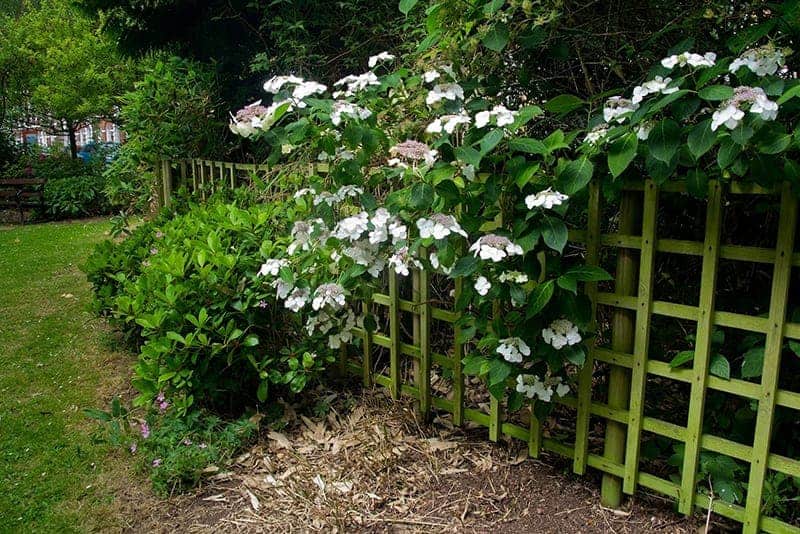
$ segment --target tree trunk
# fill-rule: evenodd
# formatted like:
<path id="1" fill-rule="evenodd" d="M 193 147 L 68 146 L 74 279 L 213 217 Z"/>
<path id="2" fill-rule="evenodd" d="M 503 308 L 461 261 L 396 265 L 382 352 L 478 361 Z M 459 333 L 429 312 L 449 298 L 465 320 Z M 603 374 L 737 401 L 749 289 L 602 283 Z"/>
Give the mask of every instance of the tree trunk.
<path id="1" fill-rule="evenodd" d="M 75 126 L 72 122 L 68 121 L 67 126 L 70 147 L 70 151 L 72 159 L 77 159 L 77 142 L 76 137 Z"/>

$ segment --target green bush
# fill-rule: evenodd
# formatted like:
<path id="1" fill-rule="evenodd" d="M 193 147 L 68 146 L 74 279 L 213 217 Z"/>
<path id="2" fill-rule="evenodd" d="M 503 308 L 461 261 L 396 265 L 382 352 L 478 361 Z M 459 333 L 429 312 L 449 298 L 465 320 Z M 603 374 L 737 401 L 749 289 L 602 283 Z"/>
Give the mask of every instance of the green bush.
<path id="1" fill-rule="evenodd" d="M 47 180 L 44 189 L 44 202 L 47 215 L 52 218 L 58 219 L 98 215 L 109 212 L 110 207 L 104 193 L 104 178 L 100 175 L 80 175 Z"/>
<path id="2" fill-rule="evenodd" d="M 274 289 L 252 281 L 263 262 L 285 246 L 285 241 L 274 241 L 272 236 L 282 231 L 281 218 L 288 208 L 279 203 L 248 208 L 212 201 L 202 206 L 191 206 L 186 213 L 170 220 L 144 224 L 121 242 L 100 244 L 85 268 L 96 292 L 95 309 L 110 312 L 123 331 L 141 344 L 133 384 L 141 393 L 135 403 L 140 406 L 149 404 L 161 391 L 169 394 L 179 411 L 186 412 L 192 404 L 235 410 L 249 402 L 265 401 L 272 386 L 286 386 L 297 393 L 323 369 L 328 359 L 307 353 L 302 346 L 289 346 L 301 324 L 295 314 L 289 313 L 274 299 Z"/>

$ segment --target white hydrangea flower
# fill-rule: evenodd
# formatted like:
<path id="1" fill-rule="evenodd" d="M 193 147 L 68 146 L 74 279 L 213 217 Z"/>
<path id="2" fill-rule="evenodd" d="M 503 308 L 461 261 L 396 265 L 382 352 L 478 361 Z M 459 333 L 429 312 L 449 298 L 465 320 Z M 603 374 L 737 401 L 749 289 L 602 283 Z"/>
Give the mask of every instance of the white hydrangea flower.
<path id="1" fill-rule="evenodd" d="M 315 190 L 311 188 L 302 188 L 294 193 L 293 198 L 297 199 L 309 194 L 316 194 Z"/>
<path id="2" fill-rule="evenodd" d="M 434 81 L 439 78 L 440 78 L 441 74 L 437 71 L 432 69 L 432 70 L 425 71 L 422 76 L 424 82 L 426 83 L 430 83 Z"/>
<path id="3" fill-rule="evenodd" d="M 669 87 L 672 81 L 670 77 L 655 76 L 653 80 L 649 80 L 641 85 L 634 88 L 631 100 L 632 104 L 638 104 L 648 95 L 657 93 L 666 94 L 674 93 L 680 89 L 677 86 Z"/>
<path id="4" fill-rule="evenodd" d="M 334 126 L 340 126 L 343 117 L 347 117 L 362 120 L 369 118 L 373 114 L 370 110 L 349 102 L 340 100 L 336 100 L 333 104 L 330 116 L 331 121 Z"/>
<path id="5" fill-rule="evenodd" d="M 263 88 L 265 92 L 276 94 L 280 91 L 283 86 L 287 84 L 302 84 L 305 79 L 292 75 L 287 76 L 274 76 L 265 82 Z"/>
<path id="6" fill-rule="evenodd" d="M 570 387 L 562 382 L 561 377 L 552 377 L 544 381 L 540 379 L 538 375 L 521 374 L 516 377 L 516 391 L 525 394 L 530 400 L 537 396 L 541 401 L 550 402 L 554 393 L 553 386 L 556 385 L 555 392 L 560 398 L 570 392 Z"/>
<path id="7" fill-rule="evenodd" d="M 394 254 L 388 259 L 388 264 L 393 267 L 396 273 L 403 276 L 408 276 L 410 267 L 421 269 L 422 267 L 421 263 L 410 255 L 408 247 L 403 247 Z"/>
<path id="8" fill-rule="evenodd" d="M 496 352 L 502 355 L 505 360 L 512 363 L 521 363 L 523 360 L 523 356 L 528 356 L 532 353 L 530 347 L 520 337 L 511 337 L 499 340 L 500 345 L 497 347 Z"/>
<path id="9" fill-rule="evenodd" d="M 607 124 L 602 124 L 595 127 L 590 131 L 586 134 L 584 141 L 592 145 L 597 145 L 603 142 L 608 132 Z"/>
<path id="10" fill-rule="evenodd" d="M 317 330 L 323 334 L 327 333 L 333 326 L 333 319 L 329 314 L 324 311 L 320 311 L 317 315 L 310 315 L 305 326 L 306 331 L 309 336 L 314 334 Z"/>
<path id="11" fill-rule="evenodd" d="M 288 110 L 292 109 L 292 103 L 288 100 L 284 100 L 273 102 L 269 107 L 264 107 L 259 100 L 238 111 L 235 115 L 231 114 L 231 120 L 229 127 L 232 132 L 243 137 L 248 138 L 260 130 L 268 130 L 277 121 L 277 111 L 281 106 L 288 105 Z"/>
<path id="12" fill-rule="evenodd" d="M 282 299 L 286 299 L 293 287 L 292 285 L 285 282 L 282 279 L 278 278 L 271 283 L 271 286 L 276 289 L 277 298 Z"/>
<path id="13" fill-rule="evenodd" d="M 459 114 L 455 114 L 445 115 L 436 119 L 426 127 L 426 133 L 440 133 L 443 131 L 449 134 L 452 134 L 460 124 L 469 125 L 472 120 L 470 116 L 463 112 Z"/>
<path id="14" fill-rule="evenodd" d="M 445 84 L 436 84 L 426 97 L 426 104 L 430 106 L 444 100 L 448 100 L 452 101 L 459 100 L 464 100 L 464 90 L 458 83 L 447 83 Z"/>
<path id="15" fill-rule="evenodd" d="M 327 86 L 313 81 L 304 81 L 295 87 L 292 93 L 292 97 L 298 101 L 315 94 L 319 94 L 323 93 L 327 90 Z"/>
<path id="16" fill-rule="evenodd" d="M 312 308 L 316 311 L 328 306 L 335 310 L 343 308 L 345 305 L 345 293 L 344 289 L 341 285 L 334 283 L 328 283 L 318 286 L 314 293 L 314 297 L 312 303 Z"/>
<path id="17" fill-rule="evenodd" d="M 783 50 L 777 48 L 771 43 L 754 49 L 747 50 L 730 64 L 729 69 L 730 73 L 735 73 L 742 67 L 746 67 L 755 74 L 761 77 L 774 74 L 784 65 L 785 57 Z"/>
<path id="18" fill-rule="evenodd" d="M 494 234 L 488 234 L 478 239 L 469 249 L 475 256 L 479 256 L 484 260 L 491 260 L 494 262 L 498 262 L 509 256 L 518 255 L 522 255 L 523 251 L 521 247 L 505 237 Z"/>
<path id="19" fill-rule="evenodd" d="M 406 240 L 408 235 L 408 230 L 406 225 L 397 220 L 395 220 L 389 223 L 388 230 L 392 238 L 392 244 L 397 244 L 399 241 Z"/>
<path id="20" fill-rule="evenodd" d="M 429 260 L 434 270 L 441 270 L 444 274 L 449 275 L 452 271 L 453 267 L 446 267 L 442 265 L 438 257 L 438 254 L 434 252 L 429 255 Z"/>
<path id="21" fill-rule="evenodd" d="M 501 127 L 513 124 L 516 119 L 517 112 L 509 110 L 504 105 L 496 105 L 490 110 L 478 112 L 475 116 L 475 126 L 478 128 L 482 128 L 488 125 L 494 117 L 495 123 L 498 127 Z"/>
<path id="22" fill-rule="evenodd" d="M 368 62 L 368 67 L 373 68 L 379 63 L 391 61 L 395 59 L 395 56 L 385 51 L 376 55 L 369 57 Z"/>
<path id="23" fill-rule="evenodd" d="M 284 304 L 285 308 L 289 309 L 296 313 L 300 311 L 307 303 L 310 295 L 309 290 L 304 288 L 295 288 L 286 298 Z"/>
<path id="24" fill-rule="evenodd" d="M 511 282 L 519 284 L 524 284 L 529 281 L 529 277 L 524 273 L 517 271 L 507 271 L 500 274 L 499 278 L 500 282 L 506 283 L 507 282 Z"/>
<path id="25" fill-rule="evenodd" d="M 371 86 L 377 86 L 381 84 L 377 77 L 373 72 L 369 71 L 360 75 L 349 75 L 335 82 L 333 86 L 346 86 L 346 91 L 334 93 L 334 98 L 338 98 L 340 96 L 351 96 Z"/>
<path id="26" fill-rule="evenodd" d="M 289 261 L 285 259 L 267 259 L 262 265 L 260 269 L 257 274 L 259 276 L 277 276 L 281 268 L 289 266 Z"/>
<path id="27" fill-rule="evenodd" d="M 329 336 L 328 343 L 329 348 L 334 349 L 339 349 L 343 343 L 349 343 L 353 338 L 352 332 L 358 323 L 362 322 L 364 320 L 360 318 L 358 320 L 351 310 L 347 310 L 347 315 L 344 319 L 344 324 L 342 324 L 338 332 Z"/>
<path id="28" fill-rule="evenodd" d="M 483 296 L 487 295 L 492 286 L 491 282 L 487 278 L 483 276 L 479 276 L 474 284 L 474 288 L 479 295 Z"/>
<path id="29" fill-rule="evenodd" d="M 339 188 L 336 193 L 336 197 L 341 201 L 342 201 L 349 197 L 356 198 L 364 193 L 363 188 L 353 185 L 346 185 Z"/>
<path id="30" fill-rule="evenodd" d="M 553 377 L 557 385 L 556 388 L 556 392 L 559 397 L 563 397 L 570 392 L 570 386 L 562 381 L 561 377 Z"/>
<path id="31" fill-rule="evenodd" d="M 315 228 L 307 221 L 296 221 L 293 225 L 291 232 L 291 234 L 293 241 L 286 250 L 291 256 L 299 248 L 303 250 L 309 250 L 310 248 L 311 235 Z"/>
<path id="32" fill-rule="evenodd" d="M 535 194 L 529 195 L 525 198 L 525 203 L 529 210 L 535 207 L 542 207 L 545 209 L 551 209 L 555 206 L 562 205 L 565 201 L 569 199 L 569 196 L 553 190 L 551 187 Z"/>
<path id="33" fill-rule="evenodd" d="M 350 258 L 357 264 L 365 266 L 370 266 L 374 261 L 377 251 L 374 245 L 368 242 L 362 241 L 355 242 L 352 246 L 344 248 L 343 253 L 346 256 Z"/>
<path id="34" fill-rule="evenodd" d="M 338 239 L 347 239 L 351 241 L 355 241 L 359 239 L 363 233 L 368 230 L 369 217 L 367 212 L 362 212 L 354 216 L 348 217 L 339 221 L 334 229 L 333 235 Z"/>
<path id="35" fill-rule="evenodd" d="M 652 129 L 655 124 L 651 121 L 647 121 L 639 124 L 636 128 L 636 135 L 639 140 L 647 140 Z"/>
<path id="36" fill-rule="evenodd" d="M 663 58 L 661 61 L 662 66 L 668 69 L 672 69 L 677 65 L 681 67 L 686 66 L 687 64 L 693 67 L 710 67 L 714 66 L 716 59 L 716 54 L 712 52 L 707 52 L 706 54 L 702 55 L 696 53 L 684 52 L 684 53 Z"/>
<path id="37" fill-rule="evenodd" d="M 336 194 L 325 191 L 323 191 L 317 194 L 316 194 L 313 200 L 313 204 L 316 206 L 323 202 L 330 206 L 340 201 Z"/>
<path id="38" fill-rule="evenodd" d="M 542 336 L 545 342 L 551 345 L 558 351 L 565 346 L 571 346 L 581 342 L 582 339 L 577 326 L 567 319 L 559 319 L 552 322 L 549 327 L 542 330 Z"/>
<path id="39" fill-rule="evenodd" d="M 619 123 L 623 123 L 627 118 L 626 114 L 630 113 L 639 108 L 638 104 L 619 96 L 615 96 L 608 99 L 603 110 L 603 114 L 604 120 L 608 123 L 614 120 Z"/>
<path id="40" fill-rule="evenodd" d="M 744 116 L 744 111 L 740 110 L 736 104 L 730 103 L 712 113 L 711 131 L 715 131 L 723 124 L 730 129 L 733 129 L 737 127 Z"/>
<path id="41" fill-rule="evenodd" d="M 447 215 L 440 213 L 436 213 L 427 218 L 420 218 L 416 223 L 422 239 L 432 238 L 437 239 L 444 239 L 452 233 L 458 234 L 467 237 L 466 233 L 460 226 L 453 215 Z"/>
<path id="42" fill-rule="evenodd" d="M 391 158 L 387 160 L 387 165 L 391 167 L 395 167 L 402 168 L 404 169 L 410 167 L 400 159 L 398 158 Z"/>

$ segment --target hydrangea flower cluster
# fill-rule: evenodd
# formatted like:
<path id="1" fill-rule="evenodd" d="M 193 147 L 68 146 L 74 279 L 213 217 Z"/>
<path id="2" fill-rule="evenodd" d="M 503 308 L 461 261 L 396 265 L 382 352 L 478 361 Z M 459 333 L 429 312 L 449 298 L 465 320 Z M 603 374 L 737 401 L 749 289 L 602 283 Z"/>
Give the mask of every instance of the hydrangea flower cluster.
<path id="1" fill-rule="evenodd" d="M 523 356 L 528 356 L 532 353 L 530 347 L 520 337 L 508 337 L 510 338 L 501 339 L 496 350 L 498 354 L 502 355 L 505 360 L 512 363 L 521 363 L 523 360 Z"/>
<path id="2" fill-rule="evenodd" d="M 523 255 L 523 249 L 506 237 L 494 234 L 488 234 L 479 238 L 469 249 L 475 256 L 479 256 L 483 260 L 490 260 L 494 262 L 500 262 L 507 257 L 517 255 Z"/>
<path id="3" fill-rule="evenodd" d="M 741 86 L 734 89 L 734 95 L 731 99 L 724 101 L 720 107 L 712 115 L 711 130 L 715 131 L 723 124 L 730 129 L 736 128 L 744 117 L 743 107 L 749 108 L 749 112 L 759 115 L 761 119 L 767 121 L 774 120 L 777 116 L 778 106 L 776 102 L 769 100 L 763 89 L 759 87 L 751 87 Z"/>
<path id="4" fill-rule="evenodd" d="M 545 343 L 552 345 L 554 349 L 559 350 L 566 346 L 571 346 L 580 343 L 582 339 L 577 326 L 567 319 L 559 319 L 552 322 L 549 327 L 542 330 L 542 337 Z"/>
<path id="5" fill-rule="evenodd" d="M 527 196 L 525 199 L 525 203 L 529 210 L 537 207 L 541 207 L 545 209 L 551 209 L 555 206 L 562 205 L 565 201 L 569 199 L 568 195 L 555 191 L 551 187 L 535 194 Z"/>
<path id="6" fill-rule="evenodd" d="M 785 56 L 784 51 L 778 48 L 771 42 L 761 47 L 745 51 L 742 55 L 732 61 L 729 67 L 730 73 L 736 73 L 740 68 L 745 67 L 747 68 L 758 76 L 774 75 L 784 64 L 785 60 Z"/>
<path id="7" fill-rule="evenodd" d="M 550 402 L 553 395 L 555 385 L 555 393 L 561 398 L 570 392 L 570 386 L 564 383 L 561 377 L 550 377 L 545 380 L 541 380 L 538 375 L 521 374 L 517 376 L 516 391 L 520 392 L 530 399 L 537 397 L 544 402 Z"/>
<path id="8" fill-rule="evenodd" d="M 714 66 L 716 59 L 716 54 L 712 52 L 708 52 L 703 55 L 690 52 L 684 52 L 684 53 L 669 56 L 661 60 L 661 65 L 668 69 L 672 69 L 677 66 L 682 67 L 689 65 L 698 68 L 710 67 Z"/>

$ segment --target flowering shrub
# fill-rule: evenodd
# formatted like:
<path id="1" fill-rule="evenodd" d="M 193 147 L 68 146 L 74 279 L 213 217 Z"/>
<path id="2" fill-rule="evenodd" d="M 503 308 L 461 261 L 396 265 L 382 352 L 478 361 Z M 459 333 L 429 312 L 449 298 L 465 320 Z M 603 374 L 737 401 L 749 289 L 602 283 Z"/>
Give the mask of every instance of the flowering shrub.
<path id="1" fill-rule="evenodd" d="M 608 279 L 607 272 L 563 259 L 571 202 L 595 176 L 612 195 L 623 173 L 648 175 L 658 182 L 686 176 L 690 193 L 703 197 L 709 178 L 750 177 L 768 185 L 787 175 L 796 180 L 796 163 L 773 157 L 793 148 L 792 134 L 777 119 L 780 104 L 794 111 L 798 86 L 781 78 L 779 70 L 788 51 L 769 44 L 732 58 L 718 59 L 715 53 L 675 52 L 652 69 L 650 78 L 632 90 L 630 98 L 610 97 L 585 134 L 556 130 L 542 139 L 524 136 L 526 124 L 542 112 L 535 105 L 513 110 L 490 98 L 475 84 L 461 85 L 452 66 L 426 65 L 421 74 L 391 67 L 395 59 L 390 53 L 369 58 L 370 71 L 335 81 L 330 97 L 326 86 L 294 76 L 275 76 L 263 88 L 274 95 L 271 106 L 251 105 L 233 116 L 231 130 L 270 143 L 274 160 L 305 164 L 314 160 L 328 162 L 328 177 L 309 176 L 309 186 L 294 194 L 299 208 L 287 256 L 273 258 L 259 274 L 261 282 L 274 288 L 285 307 L 302 314 L 307 333 L 333 350 L 352 340 L 354 326 L 376 329 L 375 318 L 360 315 L 353 305 L 376 290 L 386 268 L 406 277 L 412 269 L 425 269 L 471 280 L 456 304 L 465 341 L 480 338 L 464 361 L 465 372 L 485 376 L 493 396 L 502 397 L 511 385 L 509 404 L 517 407 L 524 397 L 546 401 L 570 391 L 570 368 L 583 364 L 589 317 L 588 301 L 578 293 L 578 283 Z"/>
<path id="2" fill-rule="evenodd" d="M 568 238 L 564 219 L 571 195 L 580 194 L 592 175 L 585 158 L 573 160 L 567 155 L 575 135 L 557 131 L 543 141 L 520 137 L 528 123 L 542 112 L 535 105 L 513 110 L 486 97 L 479 88 L 460 85 L 452 66 L 430 64 L 421 76 L 407 69 L 390 69 L 395 59 L 390 53 L 369 58 L 372 70 L 335 81 L 328 97 L 328 87 L 294 76 L 278 76 L 266 81 L 264 89 L 275 96 L 268 107 L 257 102 L 232 116 L 231 131 L 272 144 L 274 160 L 282 159 L 287 170 L 315 161 L 328 163 L 327 176 L 314 175 L 293 196 L 298 209 L 286 254 L 266 261 L 254 282 L 273 289 L 284 307 L 301 315 L 307 335 L 318 345 L 318 354 L 354 341 L 353 328 L 377 329 L 375 317 L 362 315 L 357 301 L 366 300 L 381 286 L 386 270 L 405 277 L 415 268 L 471 280 L 455 305 L 462 313 L 463 342 L 479 337 L 472 354 L 465 359 L 465 371 L 487 377 L 492 394 L 501 398 L 509 385 L 513 404 L 519 406 L 525 397 L 549 401 L 552 393 L 564 395 L 570 390 L 570 368 L 585 361 L 583 339 L 589 320 L 588 301 L 577 293 L 577 282 L 605 279 L 609 276 L 599 268 L 543 259 L 560 257 Z M 405 109 L 414 109 L 415 120 L 409 121 Z"/>

